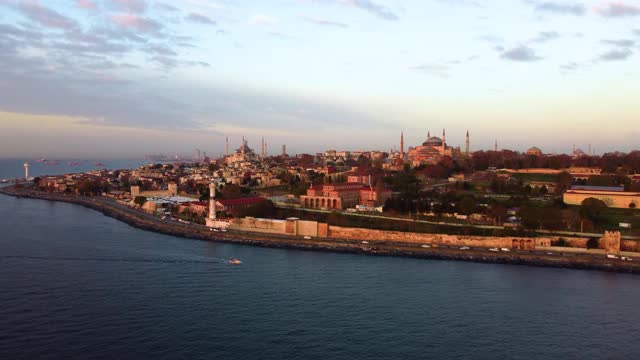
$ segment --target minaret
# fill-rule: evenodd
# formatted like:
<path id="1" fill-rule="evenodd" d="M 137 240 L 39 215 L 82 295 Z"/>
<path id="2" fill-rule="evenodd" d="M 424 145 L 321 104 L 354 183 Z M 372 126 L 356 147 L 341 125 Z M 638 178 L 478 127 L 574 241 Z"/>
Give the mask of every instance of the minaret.
<path id="1" fill-rule="evenodd" d="M 224 156 L 228 157 L 229 155 L 229 144 L 228 137 L 226 137 L 226 155 Z"/>
<path id="2" fill-rule="evenodd" d="M 241 152 L 244 156 L 245 150 L 246 141 L 243 135 L 242 140 Z"/>
<path id="3" fill-rule="evenodd" d="M 286 144 L 283 144 L 282 147 L 282 157 L 285 158 L 286 156 Z"/>
<path id="4" fill-rule="evenodd" d="M 266 157 L 268 153 L 268 150 L 267 143 L 266 141 L 264 145 L 265 157 Z"/>
<path id="5" fill-rule="evenodd" d="M 265 155 L 265 144 L 264 137 L 262 137 L 261 150 L 261 157 L 264 161 Z"/>
<path id="6" fill-rule="evenodd" d="M 428 131 L 427 139 L 428 139 L 432 136 L 430 136 L 430 131 Z"/>
<path id="7" fill-rule="evenodd" d="M 446 149 L 446 136 L 445 129 L 443 129 L 442 136 L 442 152 L 443 156 Z"/>
<path id="8" fill-rule="evenodd" d="M 24 163 L 25 175 L 25 180 L 27 180 L 28 182 L 29 176 L 29 166 L 28 162 L 26 162 Z"/>
<path id="9" fill-rule="evenodd" d="M 497 152 L 498 150 L 498 145 L 497 140 L 495 140 L 494 145 L 494 152 Z"/>
<path id="10" fill-rule="evenodd" d="M 400 145 L 400 156 L 403 161 L 404 159 L 404 142 L 403 131 L 401 132 Z"/>
<path id="11" fill-rule="evenodd" d="M 470 141 L 469 132 L 467 129 L 466 136 L 465 149 L 465 153 L 466 157 L 469 157 L 470 153 Z"/>
<path id="12" fill-rule="evenodd" d="M 214 220 L 215 222 L 216 218 L 216 201 L 215 203 L 216 187 L 215 185 L 212 181 L 209 185 L 210 194 L 209 207 L 209 219 Z"/>

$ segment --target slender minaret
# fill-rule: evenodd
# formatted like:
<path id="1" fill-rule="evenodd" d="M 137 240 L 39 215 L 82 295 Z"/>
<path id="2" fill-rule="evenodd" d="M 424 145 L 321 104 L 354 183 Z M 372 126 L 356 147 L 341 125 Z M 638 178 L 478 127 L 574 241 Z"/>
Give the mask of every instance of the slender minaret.
<path id="1" fill-rule="evenodd" d="M 431 137 L 430 134 L 430 130 L 428 130 L 427 140 L 428 139 Z"/>
<path id="2" fill-rule="evenodd" d="M 264 161 L 265 157 L 265 144 L 264 137 L 262 137 L 261 150 L 261 157 Z"/>
<path id="3" fill-rule="evenodd" d="M 28 162 L 26 162 L 24 163 L 25 175 L 25 180 L 27 180 L 28 182 L 29 176 L 29 166 Z"/>
<path id="4" fill-rule="evenodd" d="M 283 144 L 282 147 L 282 157 L 285 158 L 286 156 L 286 144 Z"/>
<path id="5" fill-rule="evenodd" d="M 494 152 L 497 152 L 498 150 L 498 145 L 497 140 L 495 140 L 494 145 Z"/>
<path id="6" fill-rule="evenodd" d="M 401 132 L 400 145 L 400 156 L 403 161 L 404 159 L 404 142 L 403 131 Z"/>
<path id="7" fill-rule="evenodd" d="M 469 157 L 470 151 L 470 141 L 469 132 L 467 129 L 466 136 L 465 149 L 465 153 L 466 157 Z"/>
<path id="8" fill-rule="evenodd" d="M 444 154 L 444 152 L 446 149 L 446 135 L 445 130 L 443 127 L 442 138 L 442 154 Z"/>
<path id="9" fill-rule="evenodd" d="M 241 146 L 241 152 L 244 156 L 245 150 L 246 141 L 243 135 L 242 140 L 242 145 L 244 146 Z"/>
<path id="10" fill-rule="evenodd" d="M 209 207 L 209 219 L 214 220 L 216 220 L 216 201 L 215 203 L 216 187 L 215 185 L 212 181 L 209 185 L 210 194 Z"/>
<path id="11" fill-rule="evenodd" d="M 265 156 L 267 156 L 268 152 L 267 142 L 265 142 L 264 146 L 265 152 Z"/>
<path id="12" fill-rule="evenodd" d="M 229 144 L 228 137 L 226 137 L 226 151 L 225 156 L 228 157 L 229 155 Z"/>

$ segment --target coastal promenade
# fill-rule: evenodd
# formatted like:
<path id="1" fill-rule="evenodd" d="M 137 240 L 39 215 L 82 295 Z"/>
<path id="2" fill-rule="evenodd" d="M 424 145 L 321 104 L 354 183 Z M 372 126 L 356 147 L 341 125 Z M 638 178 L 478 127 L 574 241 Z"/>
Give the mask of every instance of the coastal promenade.
<path id="1" fill-rule="evenodd" d="M 310 250 L 358 253 L 372 255 L 393 256 L 508 264 L 584 269 L 631 273 L 640 273 L 640 260 L 631 262 L 605 258 L 602 254 L 580 254 L 565 252 L 530 250 L 513 250 L 509 252 L 491 252 L 483 248 L 462 249 L 444 246 L 426 248 L 417 244 L 396 242 L 374 239 L 351 239 L 323 238 L 305 239 L 299 236 L 293 236 L 256 233 L 230 230 L 226 232 L 214 232 L 208 227 L 195 224 L 186 224 L 171 220 L 161 218 L 105 197 L 50 193 L 10 186 L 0 188 L 0 194 L 19 197 L 71 203 L 87 207 L 141 229 L 185 238 L 279 248 L 290 248 Z"/>

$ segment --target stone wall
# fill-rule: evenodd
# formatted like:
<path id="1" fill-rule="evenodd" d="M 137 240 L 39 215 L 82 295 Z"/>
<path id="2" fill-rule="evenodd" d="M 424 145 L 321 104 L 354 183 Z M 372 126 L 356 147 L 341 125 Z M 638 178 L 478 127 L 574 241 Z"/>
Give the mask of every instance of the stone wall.
<path id="1" fill-rule="evenodd" d="M 297 234 L 303 236 L 308 236 L 317 237 L 318 235 L 318 222 L 314 221 L 310 221 L 298 220 L 297 223 Z"/>
<path id="2" fill-rule="evenodd" d="M 605 231 L 604 235 L 601 240 L 604 245 L 605 252 L 608 254 L 620 255 L 621 245 L 621 236 L 620 232 L 614 231 Z"/>
<path id="3" fill-rule="evenodd" d="M 263 219 L 257 218 L 248 217 L 235 219 L 231 225 L 229 228 L 244 231 L 251 231 L 267 233 L 281 234 L 285 234 L 285 227 L 286 221 L 284 220 Z"/>

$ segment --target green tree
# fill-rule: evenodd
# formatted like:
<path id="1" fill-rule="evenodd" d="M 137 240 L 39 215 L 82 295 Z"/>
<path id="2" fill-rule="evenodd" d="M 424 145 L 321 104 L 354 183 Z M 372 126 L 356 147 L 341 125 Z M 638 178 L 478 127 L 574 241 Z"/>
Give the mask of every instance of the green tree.
<path id="1" fill-rule="evenodd" d="M 140 207 L 141 207 L 146 203 L 147 199 L 145 196 L 136 196 L 134 199 L 134 203 Z"/>
<path id="2" fill-rule="evenodd" d="M 468 215 L 472 213 L 473 213 L 476 207 L 476 203 L 474 198 L 470 196 L 465 196 L 457 205 L 458 208 L 461 213 Z"/>
<path id="3" fill-rule="evenodd" d="M 586 244 L 587 249 L 595 249 L 599 247 L 599 239 L 597 238 L 589 238 L 589 239 Z"/>
<path id="4" fill-rule="evenodd" d="M 601 223 L 603 219 L 602 218 L 602 213 L 607 209 L 607 205 L 601 200 L 594 198 L 587 198 L 582 202 L 580 210 L 580 214 L 582 217 L 591 221 L 595 224 Z"/>
<path id="5" fill-rule="evenodd" d="M 571 187 L 573 183 L 573 177 L 569 172 L 565 171 L 563 171 L 558 174 L 556 178 L 556 192 L 559 193 L 563 193 Z"/>

